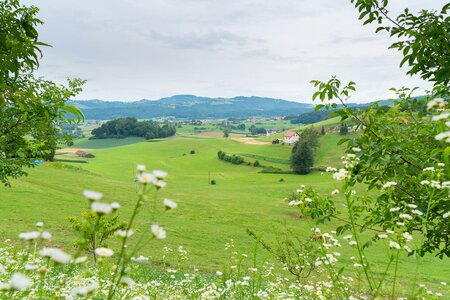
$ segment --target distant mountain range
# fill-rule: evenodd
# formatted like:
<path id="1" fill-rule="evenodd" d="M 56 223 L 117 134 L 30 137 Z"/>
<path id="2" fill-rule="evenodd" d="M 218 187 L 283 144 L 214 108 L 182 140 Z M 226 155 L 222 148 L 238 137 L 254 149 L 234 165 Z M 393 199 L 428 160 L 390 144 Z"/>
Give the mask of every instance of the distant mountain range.
<path id="1" fill-rule="evenodd" d="M 240 118 L 255 117 L 253 116 L 269 117 L 295 115 L 313 111 L 314 109 L 314 104 L 307 104 L 278 99 L 251 96 L 253 97 L 216 98 L 200 97 L 193 95 L 178 95 L 170 97 L 164 98 L 157 100 L 143 100 L 132 102 L 89 100 L 71 101 L 72 104 L 80 108 L 88 119 L 95 120 L 108 120 L 123 117 L 134 117 L 140 119 L 147 119 L 163 117 L 172 117 L 186 119 L 230 118 L 228 117 Z"/>

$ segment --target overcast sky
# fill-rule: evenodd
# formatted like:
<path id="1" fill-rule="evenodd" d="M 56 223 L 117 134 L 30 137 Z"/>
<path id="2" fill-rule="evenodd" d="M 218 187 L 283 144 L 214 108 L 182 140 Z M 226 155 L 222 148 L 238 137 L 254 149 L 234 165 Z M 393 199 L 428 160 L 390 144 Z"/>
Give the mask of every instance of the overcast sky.
<path id="1" fill-rule="evenodd" d="M 352 99 L 358 102 L 387 98 L 393 95 L 387 90 L 391 87 L 412 86 L 431 87 L 419 78 L 406 76 L 406 70 L 398 67 L 401 57 L 395 50 L 389 50 L 388 46 L 393 42 L 384 34 L 374 34 L 374 26 L 364 26 L 357 19 L 357 12 L 349 0 L 67 0 L 27 0 L 23 3 L 37 5 L 41 10 L 39 16 L 45 23 L 39 30 L 41 40 L 54 46 L 45 50 L 39 73 L 48 79 L 62 83 L 66 77 L 79 77 L 88 81 L 78 99 L 96 99 L 130 101 L 142 99 L 156 99 L 177 94 L 192 94 L 211 97 L 260 96 L 279 98 L 302 102 L 311 102 L 311 96 L 314 90 L 308 81 L 312 79 L 328 80 L 333 74 L 345 81 L 356 80 L 358 91 Z M 441 8 L 448 0 L 390 0 L 395 3 L 394 11 L 405 6 L 415 9 L 422 8 Z"/>

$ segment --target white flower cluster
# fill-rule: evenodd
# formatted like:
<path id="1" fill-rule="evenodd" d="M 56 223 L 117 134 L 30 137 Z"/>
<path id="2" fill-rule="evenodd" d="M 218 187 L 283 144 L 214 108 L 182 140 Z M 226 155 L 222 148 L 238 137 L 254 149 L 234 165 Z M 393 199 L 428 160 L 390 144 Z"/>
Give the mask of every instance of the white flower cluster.
<path id="1" fill-rule="evenodd" d="M 435 110 L 440 113 L 433 116 L 432 116 L 431 120 L 434 121 L 439 121 L 448 120 L 450 116 L 449 112 L 445 110 L 445 108 L 448 103 L 448 102 L 441 98 L 437 98 L 433 100 L 432 100 L 427 103 L 427 109 L 431 111 L 431 110 Z M 450 130 L 449 130 L 442 132 L 435 136 L 435 139 L 439 141 L 445 141 L 446 143 L 450 143 Z M 450 121 L 445 121 L 446 126 L 450 128 Z"/>
<path id="2" fill-rule="evenodd" d="M 137 181 L 143 184 L 152 184 L 158 189 L 163 188 L 167 185 L 165 181 L 163 180 L 168 174 L 167 172 L 160 170 L 154 170 L 152 173 L 146 172 L 146 168 L 145 165 L 139 165 L 138 164 L 137 169 L 139 173 L 137 177 Z"/>

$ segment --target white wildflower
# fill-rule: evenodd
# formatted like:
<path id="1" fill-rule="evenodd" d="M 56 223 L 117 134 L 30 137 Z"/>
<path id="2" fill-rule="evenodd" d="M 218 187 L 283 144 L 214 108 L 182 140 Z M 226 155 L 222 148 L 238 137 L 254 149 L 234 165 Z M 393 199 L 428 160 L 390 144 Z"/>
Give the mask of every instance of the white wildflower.
<path id="1" fill-rule="evenodd" d="M 431 182 L 427 180 L 423 180 L 419 183 L 422 185 L 429 185 L 430 183 Z"/>
<path id="2" fill-rule="evenodd" d="M 222 276 L 224 274 L 220 271 L 216 271 L 216 275 L 218 276 Z"/>
<path id="3" fill-rule="evenodd" d="M 26 264 L 25 264 L 24 268 L 26 269 L 24 270 L 32 271 L 38 269 L 39 267 L 38 265 Z"/>
<path id="4" fill-rule="evenodd" d="M 332 191 L 331 194 L 331 195 L 335 195 L 339 193 L 339 191 L 340 190 L 336 189 Z"/>
<path id="5" fill-rule="evenodd" d="M 363 151 L 362 150 L 362 149 L 358 147 L 352 147 L 352 151 L 357 152 Z"/>
<path id="6" fill-rule="evenodd" d="M 288 205 L 289 206 L 295 206 L 297 202 L 294 200 L 293 200 L 289 202 Z"/>
<path id="7" fill-rule="evenodd" d="M 120 283 L 121 283 L 125 285 L 131 286 L 135 284 L 135 282 L 132 278 L 125 276 L 124 276 L 120 279 Z"/>
<path id="8" fill-rule="evenodd" d="M 427 103 L 427 109 L 430 110 L 434 108 L 443 108 L 447 103 L 444 99 L 440 98 L 435 98 Z"/>
<path id="9" fill-rule="evenodd" d="M 103 194 L 102 193 L 89 190 L 84 190 L 83 192 L 83 196 L 87 199 L 92 201 L 96 201 L 100 200 L 103 196 Z"/>
<path id="10" fill-rule="evenodd" d="M 154 183 L 156 180 L 155 176 L 151 173 L 142 173 L 137 176 L 137 180 L 141 183 L 147 184 L 150 183 Z"/>
<path id="11" fill-rule="evenodd" d="M 413 240 L 413 239 L 412 235 L 408 232 L 404 232 L 402 235 L 408 243 L 410 241 L 412 240 Z"/>
<path id="12" fill-rule="evenodd" d="M 388 235 L 386 234 L 378 234 L 378 238 L 383 239 L 389 238 L 388 237 Z"/>
<path id="13" fill-rule="evenodd" d="M 85 296 L 99 288 L 99 286 L 97 282 L 94 282 L 86 286 L 84 286 L 76 287 L 71 290 L 71 295 L 74 296 Z"/>
<path id="14" fill-rule="evenodd" d="M 26 240 L 34 240 L 39 238 L 41 234 L 39 233 L 41 232 L 33 231 L 32 232 L 20 233 L 19 235 L 19 239 Z"/>
<path id="15" fill-rule="evenodd" d="M 338 170 L 336 168 L 332 167 L 327 167 L 326 170 L 326 172 L 335 172 Z"/>
<path id="16" fill-rule="evenodd" d="M 97 256 L 104 257 L 109 257 L 113 255 L 114 253 L 114 251 L 108 248 L 100 247 L 95 249 L 95 253 Z"/>
<path id="17" fill-rule="evenodd" d="M 354 246 L 352 245 L 357 245 L 357 242 L 352 240 L 353 241 L 349 241 L 349 245 Z"/>
<path id="18" fill-rule="evenodd" d="M 398 216 L 403 219 L 407 219 L 411 220 L 414 218 L 410 215 L 405 213 L 402 213 Z"/>
<path id="19" fill-rule="evenodd" d="M 110 204 L 98 202 L 93 202 L 91 205 L 91 210 L 99 214 L 107 214 L 111 213 L 112 209 L 113 209 Z"/>
<path id="20" fill-rule="evenodd" d="M 138 258 L 132 257 L 131 256 L 131 261 L 135 262 L 136 263 L 145 263 L 149 261 L 149 258 L 147 257 L 145 257 L 141 255 L 142 256 L 136 257 Z"/>
<path id="21" fill-rule="evenodd" d="M 129 229 L 131 230 L 126 231 L 128 230 L 117 230 L 114 234 L 118 236 L 123 238 L 132 236 L 134 234 L 133 230 Z"/>
<path id="22" fill-rule="evenodd" d="M 120 208 L 120 204 L 117 202 L 112 202 L 110 205 L 113 210 L 116 210 Z"/>
<path id="23" fill-rule="evenodd" d="M 36 225 L 38 227 L 43 227 L 44 225 L 44 223 L 42 222 L 37 222 Z"/>
<path id="24" fill-rule="evenodd" d="M 41 234 L 42 239 L 48 240 L 51 239 L 52 235 L 51 233 L 47 231 L 43 231 Z"/>
<path id="25" fill-rule="evenodd" d="M 72 260 L 72 263 L 77 264 L 83 263 L 87 261 L 87 256 L 80 256 L 82 257 L 78 257 Z"/>
<path id="26" fill-rule="evenodd" d="M 407 206 L 414 209 L 417 208 L 417 205 L 413 204 L 407 204 Z"/>
<path id="27" fill-rule="evenodd" d="M 166 232 L 163 228 L 158 226 L 159 225 L 151 225 L 151 231 L 155 238 L 160 239 L 165 239 L 166 237 Z"/>
<path id="28" fill-rule="evenodd" d="M 425 172 L 429 171 L 430 172 L 434 172 L 435 170 L 435 168 L 433 167 L 427 167 L 422 170 Z"/>
<path id="29" fill-rule="evenodd" d="M 412 250 L 409 246 L 405 245 L 402 247 L 409 253 L 413 252 L 412 251 Z"/>
<path id="30" fill-rule="evenodd" d="M 450 131 L 445 131 L 447 132 L 442 132 L 435 136 L 435 140 L 443 140 L 448 143 L 450 142 Z"/>
<path id="31" fill-rule="evenodd" d="M 146 170 L 146 166 L 142 164 L 138 164 L 137 167 L 137 171 L 141 173 L 145 172 Z"/>
<path id="32" fill-rule="evenodd" d="M 433 121 L 437 121 L 445 119 L 448 119 L 450 115 L 449 113 L 441 113 L 441 114 L 433 116 L 431 120 Z"/>
<path id="33" fill-rule="evenodd" d="M 396 212 L 400 210 L 400 207 L 395 207 L 393 208 L 392 208 L 388 211 L 392 212 Z"/>
<path id="34" fill-rule="evenodd" d="M 44 247 L 40 252 L 40 255 L 44 257 L 48 257 L 58 263 L 64 264 L 72 261 L 72 256 L 63 251 L 57 248 Z"/>
<path id="35" fill-rule="evenodd" d="M 450 211 L 447 212 L 443 214 L 443 218 L 448 218 L 450 215 Z"/>
<path id="36" fill-rule="evenodd" d="M 162 179 L 164 178 L 169 174 L 165 171 L 159 170 L 155 170 L 154 169 L 153 174 L 157 179 Z"/>
<path id="37" fill-rule="evenodd" d="M 422 216 L 423 214 L 423 212 L 419 210 L 415 209 L 411 211 L 413 214 L 418 214 L 416 215 Z"/>
<path id="38" fill-rule="evenodd" d="M 350 176 L 349 175 L 349 174 L 347 170 L 345 169 L 340 169 L 339 172 L 333 174 L 333 178 L 336 180 L 341 181 Z"/>
<path id="39" fill-rule="evenodd" d="M 33 282 L 32 281 L 29 277 L 23 274 L 19 273 L 13 273 L 10 280 L 10 283 L 9 283 L 12 289 L 19 290 L 24 290 L 31 286 Z"/>
<path id="40" fill-rule="evenodd" d="M 389 244 L 390 248 L 394 248 L 398 250 L 402 247 L 397 243 L 393 241 L 389 241 L 391 242 Z"/>
<path id="41" fill-rule="evenodd" d="M 178 208 L 177 207 L 177 203 L 169 199 L 165 198 L 163 201 L 163 203 L 165 207 L 167 210 L 172 209 Z"/>
<path id="42" fill-rule="evenodd" d="M 348 234 L 348 235 L 343 236 L 343 239 L 347 240 L 352 238 L 352 235 Z"/>
<path id="43" fill-rule="evenodd" d="M 398 185 L 397 184 L 397 182 L 391 181 L 388 182 L 383 185 L 383 188 L 388 188 L 394 186 Z"/>
<path id="44" fill-rule="evenodd" d="M 165 181 L 161 180 L 157 180 L 154 184 L 158 189 L 160 188 L 164 188 L 167 184 Z"/>

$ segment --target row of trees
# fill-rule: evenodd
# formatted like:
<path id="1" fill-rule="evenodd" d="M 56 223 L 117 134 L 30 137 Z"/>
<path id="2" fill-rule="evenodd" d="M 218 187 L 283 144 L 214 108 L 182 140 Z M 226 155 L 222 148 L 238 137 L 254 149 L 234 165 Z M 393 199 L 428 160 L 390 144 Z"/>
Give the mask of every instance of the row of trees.
<path id="1" fill-rule="evenodd" d="M 233 164 L 237 164 L 238 165 L 244 163 L 244 159 L 241 157 L 234 154 L 232 155 L 228 155 L 224 152 L 219 150 L 217 154 L 219 159 L 224 161 L 229 162 Z"/>
<path id="2" fill-rule="evenodd" d="M 109 121 L 103 124 L 99 127 L 93 130 L 92 131 L 93 137 L 91 137 L 95 139 L 112 138 L 123 138 L 132 136 L 139 137 L 143 137 L 147 139 L 164 138 L 169 137 L 175 135 L 176 131 L 175 126 L 165 124 L 161 126 L 158 122 L 152 121 L 139 121 L 134 118 L 129 117 L 127 118 L 121 118 Z"/>

